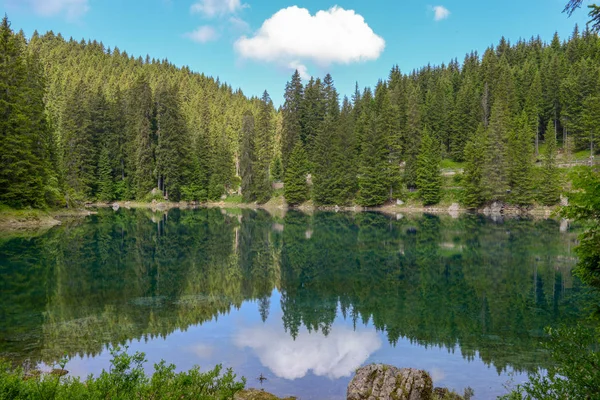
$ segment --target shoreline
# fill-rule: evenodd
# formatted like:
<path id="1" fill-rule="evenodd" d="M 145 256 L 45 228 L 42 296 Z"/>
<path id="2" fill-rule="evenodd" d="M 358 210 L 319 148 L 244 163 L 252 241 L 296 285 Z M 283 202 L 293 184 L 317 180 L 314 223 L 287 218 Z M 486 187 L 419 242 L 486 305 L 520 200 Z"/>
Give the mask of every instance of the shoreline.
<path id="1" fill-rule="evenodd" d="M 420 204 L 388 204 L 376 207 L 348 206 L 316 206 L 309 202 L 296 206 L 289 206 L 280 198 L 275 198 L 264 204 L 219 201 L 202 203 L 190 202 L 153 202 L 121 201 L 109 203 L 88 203 L 85 208 L 111 208 L 115 209 L 122 208 L 130 209 L 135 208 L 143 208 L 155 211 L 165 211 L 173 209 L 221 208 L 225 209 L 229 208 L 250 209 L 256 210 L 261 209 L 273 213 L 284 213 L 289 210 L 296 210 L 308 213 L 319 211 L 342 212 L 380 212 L 388 214 L 404 213 L 409 214 L 418 214 L 425 213 L 442 215 L 447 214 L 454 217 L 463 214 L 478 214 L 490 217 L 518 217 L 551 218 L 560 206 L 538 206 L 521 207 L 496 203 L 479 209 L 468 209 L 461 206 L 457 203 L 431 206 L 424 206 Z"/>
<path id="2" fill-rule="evenodd" d="M 95 214 L 94 208 L 104 208 L 149 209 L 155 212 L 177 209 L 216 208 L 226 209 L 230 208 L 249 209 L 255 210 L 262 209 L 276 216 L 284 216 L 288 210 L 296 210 L 308 213 L 319 211 L 344 212 L 381 212 L 389 215 L 414 214 L 424 214 L 449 215 L 455 219 L 464 214 L 478 214 L 493 218 L 511 217 L 529 217 L 546 219 L 555 217 L 555 212 L 559 206 L 548 207 L 544 206 L 533 206 L 526 208 L 495 204 L 481 209 L 471 210 L 465 208 L 456 203 L 448 205 L 425 206 L 418 204 L 389 204 L 377 207 L 345 206 L 315 206 L 310 202 L 297 206 L 290 207 L 280 198 L 275 198 L 264 204 L 232 202 L 223 201 L 202 203 L 186 202 L 156 202 L 120 201 L 109 203 L 88 203 L 80 209 L 64 209 L 47 211 L 43 210 L 6 210 L 0 211 L 0 231 L 6 233 L 16 233 L 23 231 L 46 230 L 62 224 L 66 220 L 86 217 Z"/>

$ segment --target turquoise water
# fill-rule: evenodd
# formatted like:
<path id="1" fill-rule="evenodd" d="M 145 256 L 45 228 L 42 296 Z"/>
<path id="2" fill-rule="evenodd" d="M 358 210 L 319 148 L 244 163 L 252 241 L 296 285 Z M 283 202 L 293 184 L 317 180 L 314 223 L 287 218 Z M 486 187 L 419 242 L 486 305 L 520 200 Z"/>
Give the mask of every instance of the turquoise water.
<path id="1" fill-rule="evenodd" d="M 294 395 L 304 399 L 344 399 L 347 385 L 357 367 L 374 362 L 427 369 L 437 384 L 461 391 L 470 385 L 479 399 L 487 399 L 506 392 L 504 385 L 524 381 L 527 372 L 548 366 L 548 355 L 540 349 L 544 326 L 574 322 L 584 314 L 586 291 L 571 275 L 577 231 L 561 232 L 560 223 L 550 220 L 515 220 L 492 221 L 479 216 L 388 215 L 375 213 L 318 213 L 308 215 L 295 211 L 274 217 L 264 211 L 204 209 L 163 213 L 122 209 L 102 211 L 84 220 L 65 223 L 41 235 L 0 238 L 0 317 L 0 356 L 23 362 L 53 364 L 65 353 L 72 357 L 66 368 L 74 375 L 96 374 L 110 365 L 109 345 L 128 344 L 131 351 L 145 351 L 149 369 L 162 358 L 184 370 L 198 364 L 207 369 L 219 363 L 248 378 L 249 386 L 260 387 L 259 374 L 268 378 L 261 387 L 278 395 Z"/>

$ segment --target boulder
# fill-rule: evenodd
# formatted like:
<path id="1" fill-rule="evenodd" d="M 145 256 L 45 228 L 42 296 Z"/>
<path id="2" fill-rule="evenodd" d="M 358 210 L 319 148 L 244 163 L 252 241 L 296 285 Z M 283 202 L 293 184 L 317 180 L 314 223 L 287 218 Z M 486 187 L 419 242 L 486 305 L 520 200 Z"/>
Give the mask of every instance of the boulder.
<path id="1" fill-rule="evenodd" d="M 347 400 L 433 400 L 433 386 L 431 377 L 426 371 L 409 368 L 404 368 L 400 369 L 392 366 L 380 364 L 372 364 L 358 369 L 347 390 Z"/>

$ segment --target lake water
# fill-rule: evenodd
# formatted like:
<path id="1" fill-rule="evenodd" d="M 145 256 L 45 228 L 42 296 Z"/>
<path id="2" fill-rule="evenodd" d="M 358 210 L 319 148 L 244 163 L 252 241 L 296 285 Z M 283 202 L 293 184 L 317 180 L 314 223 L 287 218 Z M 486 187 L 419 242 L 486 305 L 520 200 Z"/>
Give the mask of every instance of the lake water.
<path id="1" fill-rule="evenodd" d="M 148 357 L 148 370 L 162 358 L 182 370 L 197 364 L 206 369 L 220 363 L 248 379 L 248 386 L 260 387 L 259 374 L 268 378 L 261 387 L 279 395 L 294 395 L 304 399 L 345 399 L 346 387 L 357 367 L 373 362 L 426 369 L 431 373 L 435 384 L 462 391 L 467 385 L 475 389 L 475 398 L 486 399 L 505 393 L 504 384 L 524 381 L 527 372 L 548 366 L 548 356 L 540 347 L 544 326 L 574 322 L 584 313 L 585 288 L 571 276 L 577 232 L 561 232 L 560 223 L 552 220 L 516 220 L 492 221 L 479 216 L 388 215 L 375 213 L 317 213 L 309 215 L 294 211 L 275 217 L 264 211 L 205 209 L 154 213 L 149 210 L 104 210 L 82 221 L 71 221 L 35 237 L 0 238 L 0 357 L 51 365 L 67 353 L 71 358 L 66 368 L 74 375 L 97 374 L 110 363 L 109 346 L 128 343 L 130 351 L 144 351 Z"/>

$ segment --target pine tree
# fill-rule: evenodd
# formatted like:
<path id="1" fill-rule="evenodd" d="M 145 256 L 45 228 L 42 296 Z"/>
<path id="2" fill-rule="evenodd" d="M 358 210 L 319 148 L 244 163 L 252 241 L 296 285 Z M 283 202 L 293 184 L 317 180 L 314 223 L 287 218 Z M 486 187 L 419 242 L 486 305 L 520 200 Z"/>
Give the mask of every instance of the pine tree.
<path id="1" fill-rule="evenodd" d="M 89 112 L 86 106 L 90 95 L 86 91 L 85 84 L 80 80 L 67 96 L 60 120 L 61 144 L 64 176 L 68 192 L 72 191 L 68 196 L 67 202 L 89 199 L 93 197 L 94 186 L 96 182 L 97 148 L 97 140 L 92 129 Z"/>
<path id="2" fill-rule="evenodd" d="M 485 153 L 486 157 L 486 161 L 484 167 L 484 175 L 483 186 L 485 189 L 485 195 L 486 201 L 505 201 L 508 188 L 508 180 L 506 146 L 509 124 L 510 123 L 508 106 L 501 100 L 499 100 L 494 103 L 487 132 L 487 138 L 486 142 L 487 146 Z"/>
<path id="3" fill-rule="evenodd" d="M 282 109 L 283 119 L 283 126 L 281 152 L 283 167 L 286 168 L 289 157 L 296 142 L 301 137 L 301 120 L 303 113 L 302 108 L 304 90 L 299 72 L 296 70 L 293 75 L 291 81 L 287 83 L 284 96 L 285 101 Z"/>
<path id="4" fill-rule="evenodd" d="M 354 196 L 357 190 L 358 158 L 356 152 L 356 148 L 355 131 L 352 106 L 347 97 L 344 97 L 340 114 L 338 126 L 338 148 L 335 153 L 334 164 L 334 169 L 337 181 L 333 190 L 333 202 L 336 204 L 347 204 Z"/>
<path id="5" fill-rule="evenodd" d="M 41 89 L 29 84 L 33 83 L 28 75 L 24 39 L 20 39 L 13 34 L 6 15 L 0 27 L 0 165 L 0 202 L 15 207 L 22 207 L 26 206 L 43 207 L 45 203 L 44 195 L 45 177 L 44 165 L 39 157 L 44 155 L 38 145 L 45 135 L 43 127 L 36 124 L 41 118 L 39 101 L 41 97 L 40 93 L 35 91 Z"/>
<path id="6" fill-rule="evenodd" d="M 376 126 L 374 113 L 369 105 L 365 105 L 362 111 L 361 121 L 361 125 L 364 129 L 362 140 L 361 151 L 359 158 L 359 172 L 358 181 L 359 189 L 357 201 L 360 205 L 368 207 L 383 205 L 389 197 L 389 184 L 387 172 L 388 160 L 388 153 L 385 138 L 380 135 L 381 131 Z"/>
<path id="7" fill-rule="evenodd" d="M 98 170 L 99 174 L 98 183 L 98 199 L 101 201 L 108 202 L 113 201 L 115 197 L 113 179 L 113 170 L 111 164 L 110 154 L 109 150 L 107 146 L 103 146 L 100 153 Z"/>
<path id="8" fill-rule="evenodd" d="M 465 163 L 464 174 L 462 179 L 464 191 L 463 194 L 463 203 L 468 208 L 477 208 L 483 205 L 486 201 L 486 196 L 484 184 L 484 171 L 486 160 L 487 142 L 486 144 L 487 134 L 481 122 L 476 133 L 470 138 L 465 147 L 464 151 Z"/>
<path id="9" fill-rule="evenodd" d="M 432 205 L 440 202 L 442 195 L 442 178 L 440 168 L 441 159 L 440 150 L 440 144 L 436 138 L 430 133 L 428 129 L 424 129 L 422 135 L 420 152 L 417 161 L 417 184 L 419 196 L 425 205 Z"/>
<path id="10" fill-rule="evenodd" d="M 285 171 L 284 184 L 284 195 L 286 202 L 290 205 L 298 205 L 304 202 L 308 199 L 307 168 L 307 159 L 305 151 L 301 141 L 298 139 L 291 153 L 288 161 L 288 165 Z"/>
<path id="11" fill-rule="evenodd" d="M 273 160 L 272 162 L 271 169 L 271 176 L 274 181 L 281 181 L 283 177 L 283 167 L 280 156 L 276 156 Z"/>
<path id="12" fill-rule="evenodd" d="M 272 121 L 272 112 L 273 106 L 268 92 L 264 91 L 261 101 L 257 121 L 255 128 L 255 150 L 256 160 L 253 167 L 255 193 L 256 199 L 259 204 L 265 203 L 271 198 L 272 188 L 270 178 L 270 166 L 273 155 L 272 145 L 273 147 L 274 131 Z"/>
<path id="13" fill-rule="evenodd" d="M 158 140 L 156 151 L 156 161 L 159 180 L 159 188 L 169 200 L 178 201 L 182 194 L 182 187 L 189 183 L 191 168 L 191 145 L 185 123 L 181 114 L 178 96 L 177 87 L 165 85 L 158 89 L 156 97 L 157 104 Z"/>
<path id="14" fill-rule="evenodd" d="M 251 111 L 246 111 L 243 118 L 242 131 L 242 139 L 240 161 L 240 174 L 242 179 L 241 186 L 242 195 L 245 202 L 253 202 L 256 198 L 256 188 L 255 186 L 253 168 L 256 162 L 255 158 L 254 129 L 254 118 Z"/>
<path id="15" fill-rule="evenodd" d="M 540 190 L 539 195 L 539 201 L 545 205 L 555 205 L 560 199 L 560 194 L 561 186 L 556 161 L 557 145 L 554 130 L 553 121 L 549 120 L 545 136 L 545 149 L 539 185 Z"/>
<path id="16" fill-rule="evenodd" d="M 314 164 L 313 173 L 313 183 L 312 192 L 315 203 L 321 205 L 326 205 L 335 204 L 337 198 L 336 194 L 341 190 L 339 178 L 339 171 L 335 169 L 336 164 L 335 162 L 339 155 L 341 145 L 339 135 L 339 104 L 338 95 L 333 83 L 331 75 L 327 74 L 323 82 L 322 107 L 325 111 L 324 119 L 317 129 L 313 150 L 313 160 Z"/>
<path id="17" fill-rule="evenodd" d="M 417 159 L 420 147 L 421 121 L 420 91 L 417 85 L 411 85 L 409 89 L 408 96 L 407 121 L 406 128 L 404 134 L 404 156 L 405 162 L 404 181 L 407 188 L 412 189 L 417 188 L 417 178 L 416 174 L 417 166 Z"/>
<path id="18" fill-rule="evenodd" d="M 315 141 L 321 125 L 325 117 L 325 103 L 322 98 L 323 96 L 323 89 L 321 80 L 318 77 L 315 81 L 312 77 L 305 87 L 304 98 L 301 108 L 302 113 L 301 122 L 301 136 L 309 162 L 309 170 L 312 172 L 314 161 L 315 153 L 314 149 Z"/>
<path id="19" fill-rule="evenodd" d="M 532 146 L 533 138 L 531 124 L 526 113 L 524 111 L 516 120 L 508 141 L 508 153 L 509 157 L 508 180 L 510 191 L 509 201 L 513 204 L 523 206 L 530 205 L 533 201 L 534 193 L 533 164 L 532 160 L 533 152 Z"/>
<path id="20" fill-rule="evenodd" d="M 154 149 L 156 145 L 156 133 L 154 129 L 155 119 L 152 92 L 145 75 L 141 75 L 136 80 L 134 84 L 126 95 L 127 131 L 127 138 L 133 146 L 126 152 L 134 159 L 129 161 L 133 163 L 134 184 L 136 196 L 141 199 L 151 191 L 155 184 L 155 168 Z"/>

